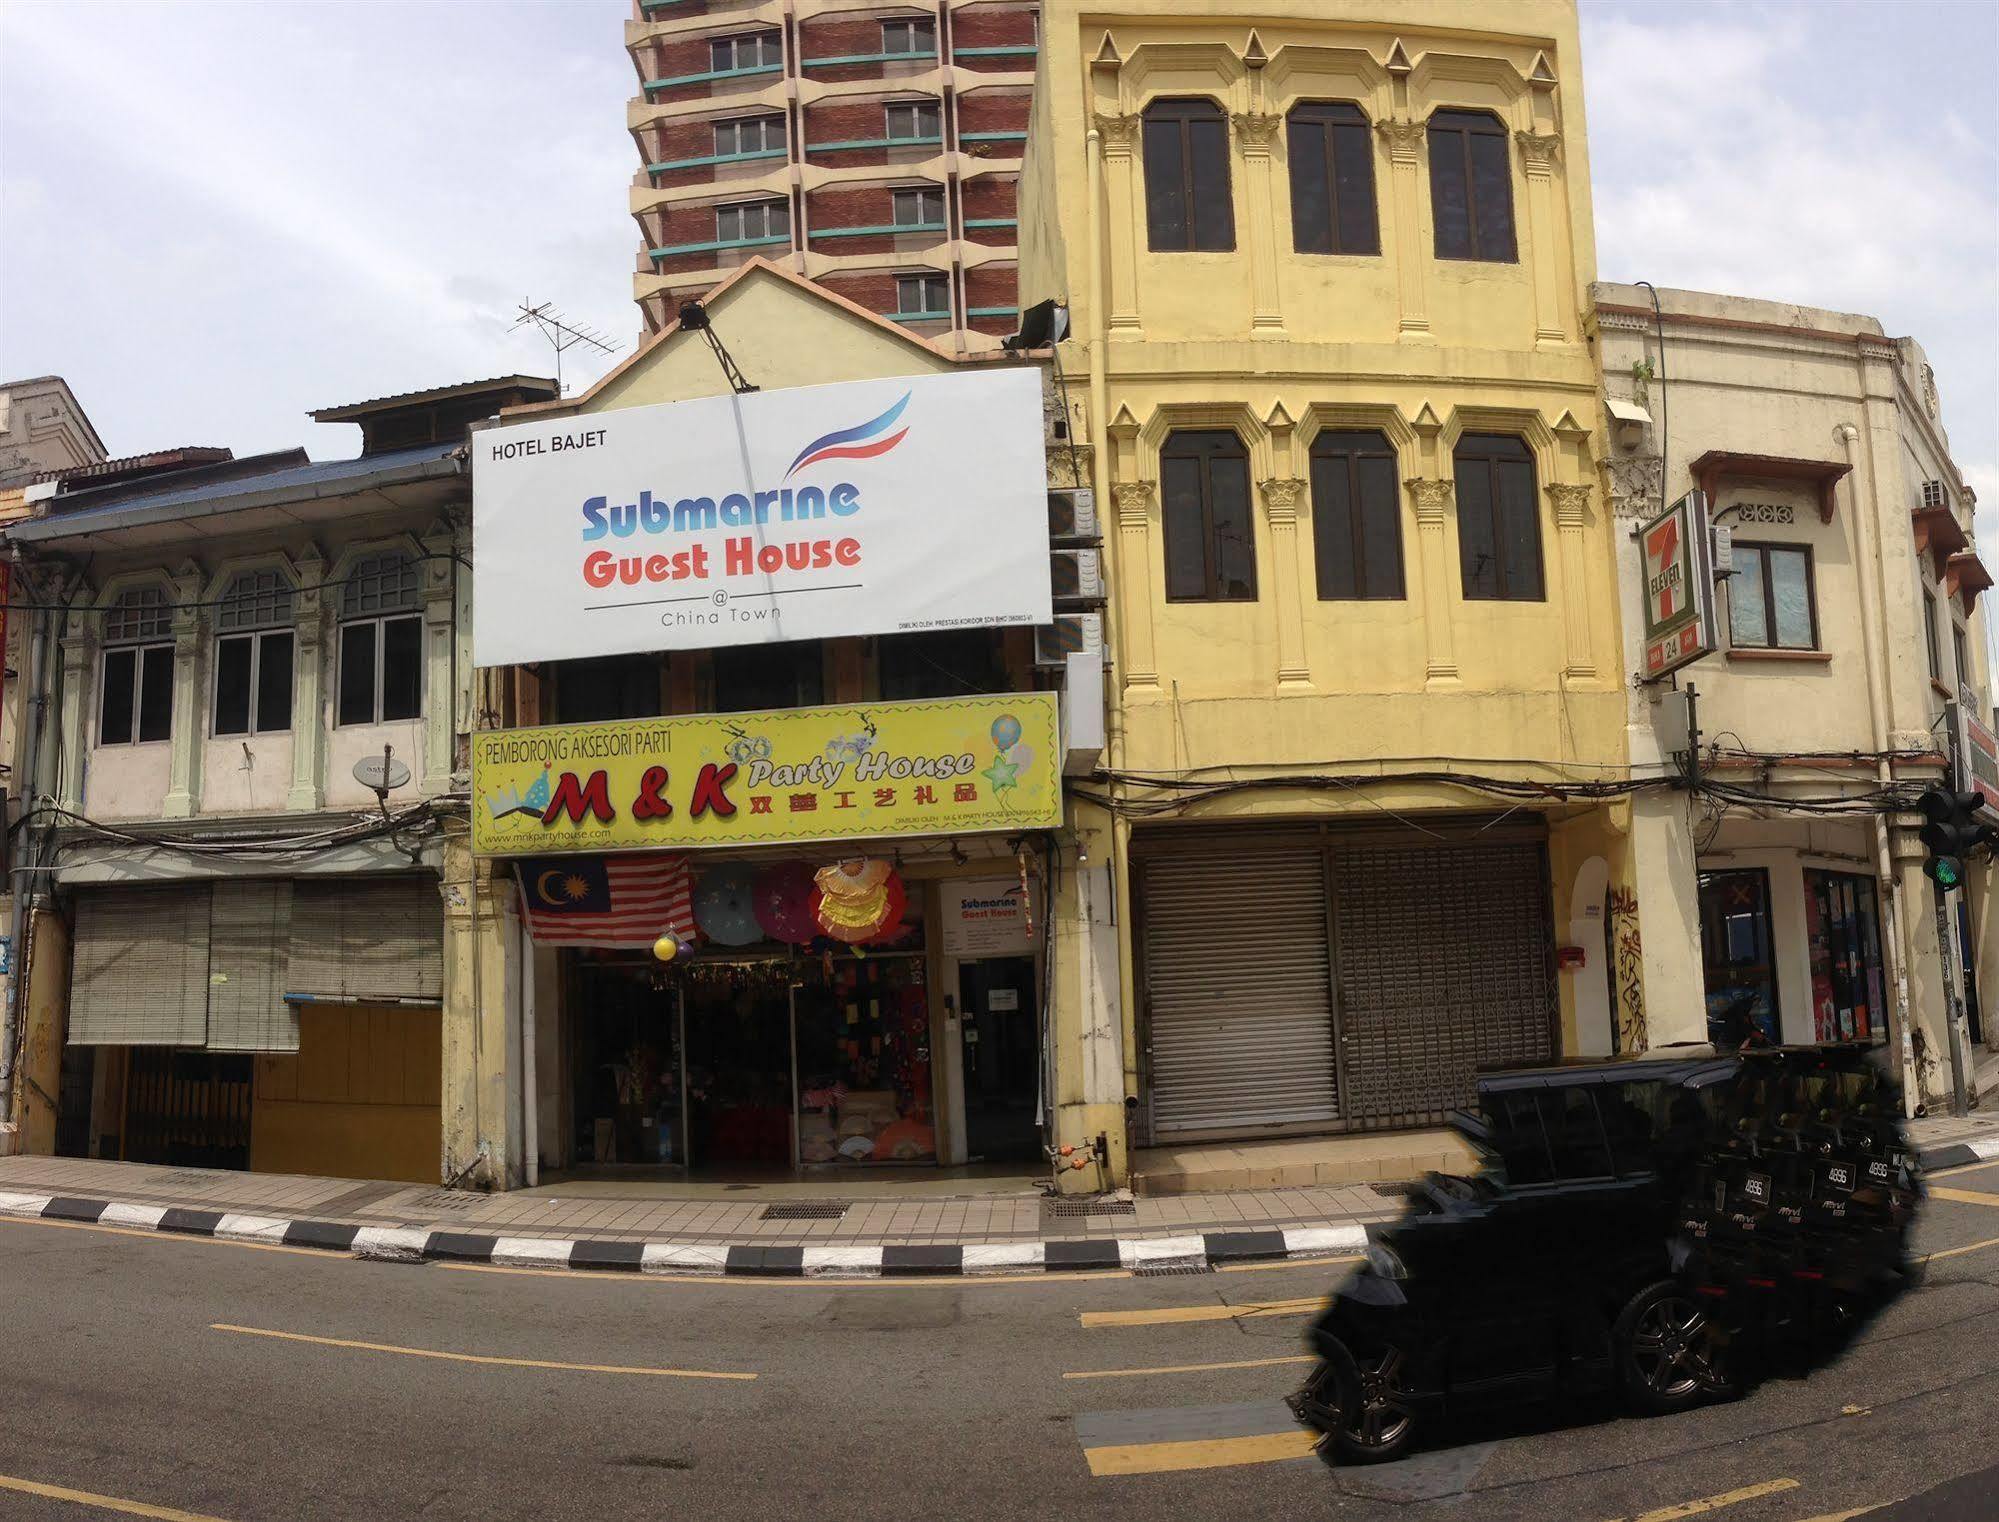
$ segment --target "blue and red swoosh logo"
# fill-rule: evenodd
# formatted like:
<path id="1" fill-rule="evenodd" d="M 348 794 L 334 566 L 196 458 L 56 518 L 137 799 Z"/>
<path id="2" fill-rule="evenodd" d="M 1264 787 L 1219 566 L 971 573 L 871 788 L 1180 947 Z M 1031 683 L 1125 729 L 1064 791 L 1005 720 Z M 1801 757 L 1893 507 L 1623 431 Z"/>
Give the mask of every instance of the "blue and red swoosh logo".
<path id="1" fill-rule="evenodd" d="M 906 391 L 889 409 L 868 422 L 821 436 L 806 446 L 793 461 L 786 474 L 787 480 L 805 467 L 829 459 L 877 457 L 890 451 L 907 435 L 907 427 L 896 429 L 895 425 L 909 402 L 911 393 Z"/>

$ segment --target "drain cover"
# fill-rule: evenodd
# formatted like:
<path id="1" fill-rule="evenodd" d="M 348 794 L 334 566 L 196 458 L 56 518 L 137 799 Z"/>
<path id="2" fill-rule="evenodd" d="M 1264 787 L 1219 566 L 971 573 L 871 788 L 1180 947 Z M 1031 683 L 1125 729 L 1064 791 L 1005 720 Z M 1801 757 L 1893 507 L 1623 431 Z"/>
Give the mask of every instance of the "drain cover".
<path id="1" fill-rule="evenodd" d="M 1406 1198 L 1416 1193 L 1421 1186 L 1411 1180 L 1398 1182 L 1376 1182 L 1369 1185 L 1370 1189 L 1378 1195 L 1393 1198 Z"/>
<path id="2" fill-rule="evenodd" d="M 1058 1217 L 1106 1216 L 1135 1216 L 1135 1202 L 1128 1200 L 1114 1200 L 1066 1200 L 1045 1202 L 1045 1208 L 1048 1214 Z"/>
<path id="3" fill-rule="evenodd" d="M 400 1203 L 407 1208 L 448 1211 L 470 1209 L 485 1198 L 482 1194 L 442 1189 L 434 1189 L 417 1194 Z"/>
<path id="4" fill-rule="evenodd" d="M 1182 1261 L 1172 1261 L 1135 1265 L 1131 1271 L 1134 1277 L 1163 1277 L 1213 1274 L 1214 1270 L 1207 1261 L 1191 1259 Z"/>
<path id="5" fill-rule="evenodd" d="M 849 1208 L 848 1202 L 807 1201 L 768 1204 L 764 1209 L 760 1218 L 765 1221 L 782 1220 L 840 1220 Z"/>

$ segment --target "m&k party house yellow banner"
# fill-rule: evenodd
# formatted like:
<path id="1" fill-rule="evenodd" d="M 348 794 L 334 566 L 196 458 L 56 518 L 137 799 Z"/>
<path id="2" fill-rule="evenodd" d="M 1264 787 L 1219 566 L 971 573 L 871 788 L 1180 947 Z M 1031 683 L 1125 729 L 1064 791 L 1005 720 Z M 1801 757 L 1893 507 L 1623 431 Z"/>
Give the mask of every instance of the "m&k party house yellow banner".
<path id="1" fill-rule="evenodd" d="M 1052 828 L 1061 820 L 1057 696 L 1036 692 L 738 714 L 674 717 L 482 732 L 472 736 L 474 852 L 492 856 L 722 847 Z"/>

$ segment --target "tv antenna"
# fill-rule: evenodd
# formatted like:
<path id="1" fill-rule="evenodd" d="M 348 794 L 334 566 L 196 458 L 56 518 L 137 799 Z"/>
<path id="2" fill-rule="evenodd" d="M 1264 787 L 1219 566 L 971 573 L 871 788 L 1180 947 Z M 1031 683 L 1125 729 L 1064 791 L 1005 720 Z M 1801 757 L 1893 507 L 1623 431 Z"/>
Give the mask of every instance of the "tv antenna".
<path id="1" fill-rule="evenodd" d="M 525 300 L 517 308 L 520 314 L 510 331 L 533 325 L 550 344 L 554 352 L 558 395 L 565 390 L 562 380 L 562 357 L 565 351 L 581 343 L 607 355 L 615 353 L 621 345 L 599 330 L 568 320 L 550 303 L 531 304 Z"/>

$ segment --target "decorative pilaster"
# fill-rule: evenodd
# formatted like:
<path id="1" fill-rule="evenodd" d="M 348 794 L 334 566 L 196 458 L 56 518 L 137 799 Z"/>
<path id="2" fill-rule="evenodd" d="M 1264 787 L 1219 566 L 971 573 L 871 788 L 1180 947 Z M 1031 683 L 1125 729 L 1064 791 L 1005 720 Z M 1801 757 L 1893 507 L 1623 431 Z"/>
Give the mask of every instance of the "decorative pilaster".
<path id="1" fill-rule="evenodd" d="M 1562 243 L 1553 179 L 1554 167 L 1562 149 L 1560 134 L 1520 131 L 1515 134 L 1527 180 L 1529 229 L 1535 300 L 1537 346 L 1568 343 L 1561 306 Z"/>
<path id="2" fill-rule="evenodd" d="M 1299 504 L 1306 499 L 1307 481 L 1295 478 L 1270 478 L 1260 483 L 1270 534 L 1271 552 L 1276 581 L 1276 612 L 1278 643 L 1278 686 L 1310 686 L 1310 673 L 1305 654 L 1297 529 Z"/>
<path id="3" fill-rule="evenodd" d="M 1588 524 L 1591 489 L 1587 484 L 1552 484 L 1545 488 L 1551 504 L 1560 549 L 1566 661 L 1565 674 L 1571 678 L 1592 678 L 1598 673 L 1591 650 L 1591 637 L 1594 630 L 1584 534 Z"/>
<path id="4" fill-rule="evenodd" d="M 420 784 L 424 796 L 438 796 L 451 790 L 458 697 L 453 684 L 453 649 L 457 584 L 453 537 L 448 526 L 439 524 L 422 540 L 428 557 L 422 562 L 421 589 L 424 606 L 424 656 L 423 751 Z"/>
<path id="5" fill-rule="evenodd" d="M 88 705 L 96 696 L 92 679 L 97 671 L 96 663 L 102 614 L 89 606 L 95 599 L 87 589 L 78 596 L 84 610 L 65 614 L 59 639 L 63 686 L 58 717 L 60 764 L 54 791 L 59 806 L 82 812 L 86 749 L 92 737 L 86 734 Z"/>
<path id="6" fill-rule="evenodd" d="M 1454 607 L 1444 523 L 1454 501 L 1454 483 L 1448 480 L 1413 478 L 1404 481 L 1418 524 L 1418 562 L 1422 588 L 1426 654 L 1426 682 L 1431 685 L 1457 683 L 1460 671 L 1455 660 L 1452 611 Z"/>
<path id="7" fill-rule="evenodd" d="M 329 568 L 317 546 L 307 546 L 296 563 L 299 588 L 294 597 L 294 640 L 295 644 L 293 736 L 293 775 L 286 799 L 286 810 L 312 813 L 324 805 L 325 761 L 330 725 L 324 711 L 325 677 L 329 656 L 326 635 L 329 600 L 324 586 Z"/>
<path id="8" fill-rule="evenodd" d="M 1110 207 L 1106 219 L 1110 261 L 1108 332 L 1137 339 L 1141 334 L 1136 292 L 1136 247 L 1142 231 L 1136 209 L 1134 155 L 1140 124 L 1139 118 L 1131 115 L 1097 115 L 1094 120 L 1100 141 Z"/>
<path id="9" fill-rule="evenodd" d="M 1271 145 L 1283 122 L 1282 116 L 1261 112 L 1236 113 L 1233 118 L 1236 137 L 1244 159 L 1246 204 L 1250 223 L 1253 337 L 1282 337 L 1284 332 L 1278 283 L 1276 213 L 1272 183 Z"/>
<path id="10" fill-rule="evenodd" d="M 1400 335 L 1409 341 L 1431 342 L 1426 309 L 1425 271 L 1429 262 L 1421 243 L 1422 214 L 1420 205 L 1419 162 L 1427 137 L 1423 122 L 1385 119 L 1376 125 L 1390 152 L 1394 214 Z"/>
<path id="11" fill-rule="evenodd" d="M 1125 685 L 1132 687 L 1157 687 L 1158 681 L 1152 610 L 1154 579 L 1151 566 L 1149 525 L 1156 488 L 1154 481 L 1117 482 L 1112 488 L 1119 540 L 1118 563 L 1123 584 L 1114 590 L 1112 601 L 1122 618 L 1122 651 L 1125 669 Z"/>
<path id="12" fill-rule="evenodd" d="M 207 610 L 201 606 L 204 576 L 199 566 L 188 560 L 177 570 L 173 582 L 174 612 L 172 617 L 174 656 L 169 785 L 162 806 L 162 818 L 188 818 L 198 813 L 201 782 L 201 759 L 205 730 L 202 698 L 205 647 L 210 623 Z"/>

